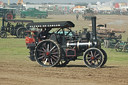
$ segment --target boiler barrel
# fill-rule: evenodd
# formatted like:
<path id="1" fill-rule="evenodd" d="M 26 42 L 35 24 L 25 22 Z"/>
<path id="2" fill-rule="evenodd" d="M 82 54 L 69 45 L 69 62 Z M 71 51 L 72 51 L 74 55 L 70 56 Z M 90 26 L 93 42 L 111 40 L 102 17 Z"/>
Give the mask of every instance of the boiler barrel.
<path id="1" fill-rule="evenodd" d="M 67 45 L 67 47 L 74 46 L 72 47 L 77 47 L 78 49 L 81 48 L 90 47 L 94 45 L 90 42 L 75 42 L 77 43 L 73 42 L 75 43 L 71 42 L 68 42 Z"/>

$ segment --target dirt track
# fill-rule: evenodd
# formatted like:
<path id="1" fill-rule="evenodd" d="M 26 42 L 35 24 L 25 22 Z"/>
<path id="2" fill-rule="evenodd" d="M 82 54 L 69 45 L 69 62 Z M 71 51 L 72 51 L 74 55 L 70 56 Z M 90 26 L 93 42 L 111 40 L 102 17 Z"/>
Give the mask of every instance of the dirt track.
<path id="1" fill-rule="evenodd" d="M 103 68 L 96 69 L 92 69 L 85 67 L 81 60 L 75 61 L 76 62 L 72 62 L 67 66 L 69 67 L 58 68 L 60 67 L 47 68 L 43 68 L 40 66 L 35 62 L 34 63 L 28 60 L 20 62 L 15 61 L 1 62 L 0 63 L 0 85 L 43 85 L 41 84 L 50 85 L 55 85 L 53 84 L 60 85 L 128 85 L 128 67 L 126 66 L 124 66 L 108 65 Z"/>
<path id="2" fill-rule="evenodd" d="M 17 59 L 4 59 L 0 61 L 0 85 L 128 85 L 128 68 L 127 64 L 125 67 L 124 65 L 107 63 L 105 67 L 104 68 L 94 69 L 86 68 L 82 60 L 78 60 L 74 62 L 69 63 L 67 67 L 61 67 L 63 68 L 58 67 L 48 68 L 44 68 L 38 65 L 37 62 L 34 62 L 30 61 L 26 56 L 28 55 L 24 55 L 18 56 L 20 55 L 14 55 L 17 56 Z M 117 18 L 112 16 L 104 19 L 104 16 L 101 16 L 103 17 L 97 19 L 101 20 L 97 22 L 102 22 L 101 24 L 112 22 Z M 72 20 L 75 22 L 77 27 L 80 27 L 84 23 L 83 21 L 84 20 L 75 21 L 75 20 L 75 16 L 71 17 L 70 18 L 74 18 L 70 20 Z M 121 16 L 121 19 L 128 19 L 128 17 L 126 16 Z M 62 17 L 63 18 L 62 20 L 66 19 L 67 20 L 69 19 L 69 17 L 65 16 L 67 17 Z M 122 27 L 119 24 L 118 28 Z M 21 56 L 25 58 L 21 59 L 20 58 Z M 124 22 L 126 23 L 125 26 L 128 22 Z M 80 26 L 79 23 L 82 24 Z M 128 25 L 124 28 L 128 27 Z M 83 23 L 81 23 L 79 22 L 83 22 Z M 111 20 L 109 19 L 112 18 Z M 58 16 L 60 17 L 62 16 Z M 117 21 L 116 23 L 118 23 Z M 88 24 L 87 22 L 86 24 Z M 2 56 L 1 54 L 0 56 Z"/>

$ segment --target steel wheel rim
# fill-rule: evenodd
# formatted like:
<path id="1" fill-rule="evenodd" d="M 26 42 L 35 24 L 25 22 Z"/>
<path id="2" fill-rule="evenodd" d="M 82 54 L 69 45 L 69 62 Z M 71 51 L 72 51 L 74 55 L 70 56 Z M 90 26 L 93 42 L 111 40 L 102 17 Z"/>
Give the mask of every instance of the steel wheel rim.
<path id="1" fill-rule="evenodd" d="M 102 52 L 104 56 L 104 60 L 101 66 L 101 67 L 105 65 L 103 64 L 106 64 L 107 60 L 107 53 L 102 49 L 100 49 Z"/>
<path id="2" fill-rule="evenodd" d="M 47 67 L 52 67 L 58 64 L 60 60 L 60 49 L 58 45 L 54 42 L 50 40 L 51 41 L 47 40 L 42 42 L 37 46 L 36 51 L 36 59 L 38 63 L 42 66 Z"/>
<path id="3" fill-rule="evenodd" d="M 85 51 L 84 57 L 84 61 L 87 67 L 94 68 L 100 67 L 103 63 L 104 59 L 104 57 L 102 53 L 99 49 L 95 48 L 90 48 L 92 49 L 87 49 L 89 50 Z"/>

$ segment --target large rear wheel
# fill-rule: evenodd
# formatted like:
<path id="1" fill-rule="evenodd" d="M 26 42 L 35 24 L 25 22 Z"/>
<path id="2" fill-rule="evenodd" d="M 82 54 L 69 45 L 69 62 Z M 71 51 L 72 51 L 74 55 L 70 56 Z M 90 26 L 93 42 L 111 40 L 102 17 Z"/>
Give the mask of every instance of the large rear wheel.
<path id="1" fill-rule="evenodd" d="M 26 32 L 27 30 L 27 29 L 23 27 L 19 27 L 16 32 L 16 36 L 19 38 L 25 38 L 26 34 L 25 30 Z"/>
<path id="2" fill-rule="evenodd" d="M 55 66 L 59 63 L 61 58 L 60 53 L 60 47 L 59 46 L 55 41 L 51 40 L 46 40 L 39 42 L 39 43 L 36 48 L 36 52 L 35 50 L 36 54 L 35 52 L 36 56 L 36 59 L 39 64 L 44 67 L 51 67 Z"/>
<path id="3" fill-rule="evenodd" d="M 84 56 L 84 61 L 86 66 L 90 68 L 94 68 L 101 67 L 104 61 L 104 56 L 101 50 L 100 50 L 96 48 L 90 48 L 86 50 L 83 56 Z"/>

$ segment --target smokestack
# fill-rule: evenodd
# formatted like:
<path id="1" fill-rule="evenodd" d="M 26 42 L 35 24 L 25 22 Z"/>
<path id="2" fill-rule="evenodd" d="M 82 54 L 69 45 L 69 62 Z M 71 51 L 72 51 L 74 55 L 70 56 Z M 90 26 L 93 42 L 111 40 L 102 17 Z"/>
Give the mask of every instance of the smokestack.
<path id="1" fill-rule="evenodd" d="M 92 20 L 92 36 L 93 40 L 97 40 L 96 33 L 96 16 L 95 16 L 91 18 Z"/>

